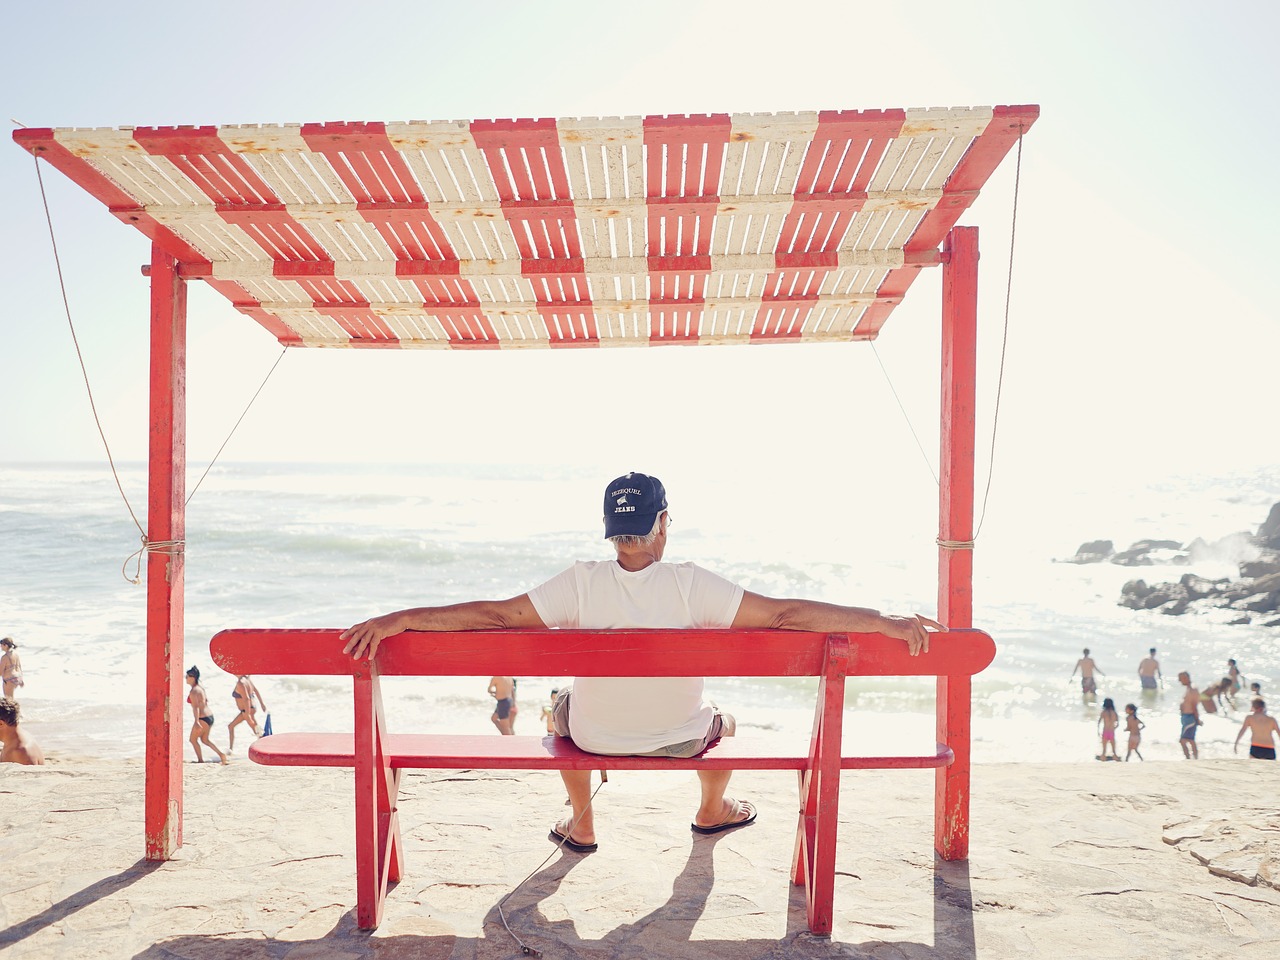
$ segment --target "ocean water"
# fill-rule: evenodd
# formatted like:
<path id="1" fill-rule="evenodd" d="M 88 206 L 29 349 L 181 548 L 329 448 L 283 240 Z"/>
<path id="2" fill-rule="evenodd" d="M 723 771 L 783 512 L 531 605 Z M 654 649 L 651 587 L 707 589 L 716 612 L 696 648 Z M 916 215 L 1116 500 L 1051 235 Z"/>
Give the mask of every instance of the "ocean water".
<path id="1" fill-rule="evenodd" d="M 225 747 L 233 681 L 209 661 L 208 638 L 225 627 L 340 627 L 400 607 L 519 595 L 572 561 L 610 556 L 599 530 L 600 471 L 564 466 L 226 464 L 214 467 L 188 505 L 185 663 L 200 665 L 215 715 L 214 741 Z M 1006 500 L 983 529 L 975 556 L 975 622 L 998 640 L 998 659 L 974 683 L 975 760 L 1083 761 L 1097 754 L 1097 704 L 1083 702 L 1071 670 L 1086 645 L 1102 669 L 1099 695 L 1139 704 L 1147 759 L 1179 758 L 1176 672 L 1186 668 L 1200 684 L 1221 675 L 1229 656 L 1269 693 L 1280 679 L 1280 628 L 1228 625 L 1221 611 L 1172 617 L 1118 607 L 1120 588 L 1128 579 L 1172 580 L 1191 570 L 1206 576 L 1232 576 L 1240 545 L 1204 551 L 1192 566 L 1129 567 L 1057 563 L 1087 539 L 1109 538 L 1121 549 L 1140 537 L 1214 540 L 1257 527 L 1280 494 L 1280 468 L 1232 475 L 1165 478 L 1151 484 L 1058 497 L 1050 509 Z M 131 584 L 121 572 L 140 538 L 107 468 L 101 464 L 0 465 L 0 633 L 18 639 L 28 685 L 19 692 L 26 725 L 51 755 L 136 756 L 143 752 L 145 586 Z M 892 497 L 850 479 L 838 498 L 810 494 L 779 472 L 767 497 L 758 486 L 668 479 L 674 525 L 667 559 L 696 561 L 756 591 L 932 614 L 936 603 L 936 506 L 928 489 Z M 932 738 L 934 683 L 912 678 L 850 679 L 847 734 L 858 747 L 888 752 L 928 751 Z M 391 729 L 492 733 L 486 677 L 383 681 Z M 709 680 L 709 693 L 752 732 L 802 736 L 811 729 L 814 680 Z M 351 729 L 349 684 L 322 678 L 260 678 L 276 731 Z M 539 709 L 562 677 L 521 677 L 519 732 L 537 732 Z M 1228 756 L 1242 715 L 1208 716 L 1199 734 L 1202 756 Z M 1151 646 L 1158 648 L 1167 683 L 1153 699 L 1140 698 L 1135 667 Z M 119 473 L 134 510 L 145 523 L 145 466 L 129 463 Z M 242 754 L 251 734 L 241 725 L 236 752 Z"/>

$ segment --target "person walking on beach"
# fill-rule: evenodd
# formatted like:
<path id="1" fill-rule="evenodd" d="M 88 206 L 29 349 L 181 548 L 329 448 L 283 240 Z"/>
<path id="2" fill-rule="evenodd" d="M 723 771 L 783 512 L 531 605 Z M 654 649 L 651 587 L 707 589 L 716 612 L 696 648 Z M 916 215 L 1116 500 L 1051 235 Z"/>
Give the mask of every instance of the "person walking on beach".
<path id="1" fill-rule="evenodd" d="M 1090 655 L 1090 649 L 1084 648 L 1082 657 L 1077 662 L 1072 672 L 1071 678 L 1073 679 L 1078 669 L 1081 675 L 1082 694 L 1087 697 L 1096 693 L 1096 681 L 1094 677 L 1095 672 L 1105 676 L 1105 672 L 1100 669 Z"/>
<path id="2" fill-rule="evenodd" d="M 1098 726 L 1101 732 L 1101 753 L 1098 757 L 1099 760 L 1107 760 L 1107 749 L 1109 744 L 1111 752 L 1111 760 L 1119 761 L 1116 749 L 1116 730 L 1119 724 L 1119 718 L 1112 698 L 1108 697 L 1103 700 L 1103 706 L 1098 721 Z"/>
<path id="3" fill-rule="evenodd" d="M 1155 656 L 1157 651 L 1154 647 L 1149 650 L 1148 656 L 1141 661 L 1137 671 L 1140 678 L 1141 689 L 1145 690 L 1157 690 L 1157 676 L 1162 686 L 1163 679 L 1159 663 Z"/>
<path id="4" fill-rule="evenodd" d="M 884 616 L 874 610 L 796 599 L 777 599 L 755 594 L 694 564 L 663 562 L 672 522 L 664 487 L 658 478 L 631 472 L 606 485 L 604 500 L 604 533 L 616 555 L 610 561 L 580 561 L 527 593 L 504 601 L 481 601 L 399 611 L 357 623 L 342 634 L 345 652 L 356 658 L 374 657 L 382 639 L 407 631 L 450 631 L 483 629 L 766 628 L 883 634 L 904 641 L 911 656 L 928 650 L 930 631 L 946 628 L 923 616 Z M 640 678 L 579 677 L 570 688 L 561 688 L 552 714 L 557 735 L 570 737 L 581 750 L 606 755 L 697 756 L 719 737 L 734 735 L 736 720 L 704 699 L 703 677 Z M 726 796 L 732 770 L 699 770 L 700 800 L 691 830 L 706 834 L 747 826 L 757 819 L 753 804 Z M 597 850 L 590 770 L 561 770 L 573 813 L 552 827 L 551 840 L 582 854 Z"/>
<path id="5" fill-rule="evenodd" d="M 238 711 L 236 715 L 228 725 L 229 742 L 228 753 L 234 750 L 234 728 L 241 723 L 248 723 L 255 736 L 259 738 L 262 734 L 255 715 L 259 705 L 265 713 L 268 709 L 251 677 L 247 675 L 237 676 L 232 696 Z"/>
<path id="6" fill-rule="evenodd" d="M 10 762 L 26 765 L 43 765 L 45 761 L 43 752 L 36 742 L 20 728 L 20 706 L 15 700 L 6 697 L 0 699 L 0 762 Z"/>
<path id="7" fill-rule="evenodd" d="M 194 748 L 198 763 L 204 763 L 200 743 L 204 743 L 218 755 L 221 763 L 225 765 L 228 761 L 226 756 L 209 738 L 215 716 L 210 712 L 206 693 L 199 681 L 200 673 L 198 667 L 192 666 L 186 672 L 186 680 L 191 688 L 186 702 L 192 706 L 194 722 L 188 739 Z"/>
<path id="8" fill-rule="evenodd" d="M 10 637 L 4 637 L 0 642 L 0 649 L 3 653 L 0 657 L 0 677 L 2 681 L 3 697 L 16 701 L 16 690 L 25 685 L 22 672 L 21 661 L 17 653 L 17 642 Z"/>
<path id="9" fill-rule="evenodd" d="M 1192 685 L 1189 673 L 1183 671 L 1178 674 L 1178 678 L 1185 688 L 1180 708 L 1180 744 L 1186 759 L 1198 759 L 1198 750 L 1196 742 L 1196 728 L 1204 723 L 1199 716 L 1200 695 L 1198 690 Z"/>
<path id="10" fill-rule="evenodd" d="M 491 678 L 488 690 L 489 694 L 497 701 L 495 709 L 490 719 L 502 735 L 514 735 L 514 718 L 512 711 L 514 700 L 515 680 L 511 677 L 500 677 L 496 676 Z"/>
<path id="11" fill-rule="evenodd" d="M 1140 732 L 1146 725 L 1138 718 L 1137 707 L 1134 703 L 1126 704 L 1126 728 L 1128 735 L 1128 747 L 1125 762 L 1129 761 L 1131 755 L 1137 755 L 1140 761 L 1144 760 L 1138 749 L 1141 738 Z"/>
<path id="12" fill-rule="evenodd" d="M 1251 706 L 1252 712 L 1246 716 L 1233 746 L 1233 752 L 1237 752 L 1240 740 L 1246 730 L 1251 732 L 1250 759 L 1276 760 L 1275 738 L 1280 738 L 1280 726 L 1274 718 L 1267 714 L 1265 701 L 1258 698 L 1252 701 Z"/>

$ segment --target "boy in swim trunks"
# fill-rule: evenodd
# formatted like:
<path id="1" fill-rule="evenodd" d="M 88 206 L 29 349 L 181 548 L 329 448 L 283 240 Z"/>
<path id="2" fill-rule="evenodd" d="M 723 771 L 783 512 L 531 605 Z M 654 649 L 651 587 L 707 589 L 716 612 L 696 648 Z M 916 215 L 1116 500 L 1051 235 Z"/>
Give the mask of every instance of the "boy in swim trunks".
<path id="1" fill-rule="evenodd" d="M 491 717 L 491 721 L 502 735 L 514 735 L 514 715 L 513 711 L 515 686 L 514 677 L 495 677 L 491 678 L 488 691 L 497 701 L 495 710 Z"/>
<path id="2" fill-rule="evenodd" d="M 1148 656 L 1141 661 L 1137 671 L 1140 678 L 1140 683 L 1143 690 L 1157 690 L 1157 676 L 1162 683 L 1162 675 L 1159 663 L 1156 657 L 1157 648 L 1150 648 Z"/>
<path id="3" fill-rule="evenodd" d="M 1251 701 L 1252 713 L 1244 719 L 1232 750 L 1238 751 L 1239 741 L 1247 729 L 1251 731 L 1250 757 L 1254 759 L 1276 760 L 1275 738 L 1280 736 L 1280 726 L 1275 719 L 1267 714 L 1265 702 L 1261 698 Z"/>
<path id="4" fill-rule="evenodd" d="M 1180 723 L 1180 744 L 1186 759 L 1198 759 L 1198 750 L 1195 739 L 1196 729 L 1202 722 L 1199 717 L 1200 692 L 1191 685 L 1190 674 L 1185 671 L 1178 673 L 1178 679 L 1186 688 L 1181 704 Z"/>
<path id="5" fill-rule="evenodd" d="M 1099 668 L 1091 657 L 1089 648 L 1085 648 L 1081 659 L 1077 661 L 1071 676 L 1074 677 L 1077 670 L 1081 673 L 1082 694 L 1087 697 L 1096 693 L 1096 681 L 1094 677 L 1094 673 L 1105 675 L 1104 671 Z"/>

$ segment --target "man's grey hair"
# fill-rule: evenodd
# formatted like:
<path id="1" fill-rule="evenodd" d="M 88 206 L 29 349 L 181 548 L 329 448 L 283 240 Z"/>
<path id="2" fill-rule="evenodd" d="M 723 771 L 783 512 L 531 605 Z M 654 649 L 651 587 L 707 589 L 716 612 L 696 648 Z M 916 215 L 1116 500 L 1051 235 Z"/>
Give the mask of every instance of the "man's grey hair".
<path id="1" fill-rule="evenodd" d="M 655 542 L 661 529 L 662 516 L 668 511 L 662 510 L 655 518 L 654 524 L 648 534 L 642 536 L 636 535 L 620 535 L 608 538 L 611 543 L 617 548 L 647 546 Z"/>

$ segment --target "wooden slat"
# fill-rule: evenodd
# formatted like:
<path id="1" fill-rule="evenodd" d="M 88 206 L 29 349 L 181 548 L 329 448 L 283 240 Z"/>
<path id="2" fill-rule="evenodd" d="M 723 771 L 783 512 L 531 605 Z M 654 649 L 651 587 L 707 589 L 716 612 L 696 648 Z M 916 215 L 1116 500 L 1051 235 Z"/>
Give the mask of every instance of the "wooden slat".
<path id="1" fill-rule="evenodd" d="M 852 340 L 874 338 L 925 264 L 937 263 L 937 246 L 1003 157 L 1039 115 L 1036 106 L 573 119 L 14 131 L 19 145 L 47 159 L 180 261 L 180 276 L 223 281 L 211 285 L 283 343 L 295 345 L 484 348 Z M 297 282 L 316 268 L 352 282 L 367 311 L 332 305 L 331 299 L 250 287 L 264 275 Z M 426 290 L 417 304 L 408 285 L 379 287 L 365 278 L 406 279 L 415 276 L 471 277 L 464 315 L 432 313 L 439 301 Z M 824 276 L 840 267 L 874 266 L 875 281 L 843 293 Z M 793 286 L 793 270 L 808 270 L 803 296 L 776 305 L 779 284 Z M 825 301 L 852 296 L 875 299 L 839 305 Z M 271 305 L 288 301 L 299 308 L 285 315 Z M 487 277 L 526 281 L 483 285 Z"/>
<path id="2" fill-rule="evenodd" d="M 808 742 L 790 742 L 782 738 L 734 737 L 722 739 L 697 758 L 609 757 L 582 751 L 567 738 L 525 736 L 389 734 L 385 745 L 394 769 L 506 769 L 529 770 L 570 769 L 803 769 L 808 761 Z M 354 767 L 353 735 L 338 733 L 284 733 L 258 739 L 249 748 L 249 758 L 263 765 Z M 917 756 L 842 756 L 841 769 L 922 769 L 946 766 L 953 759 L 951 749 L 939 743 L 935 753 Z"/>

